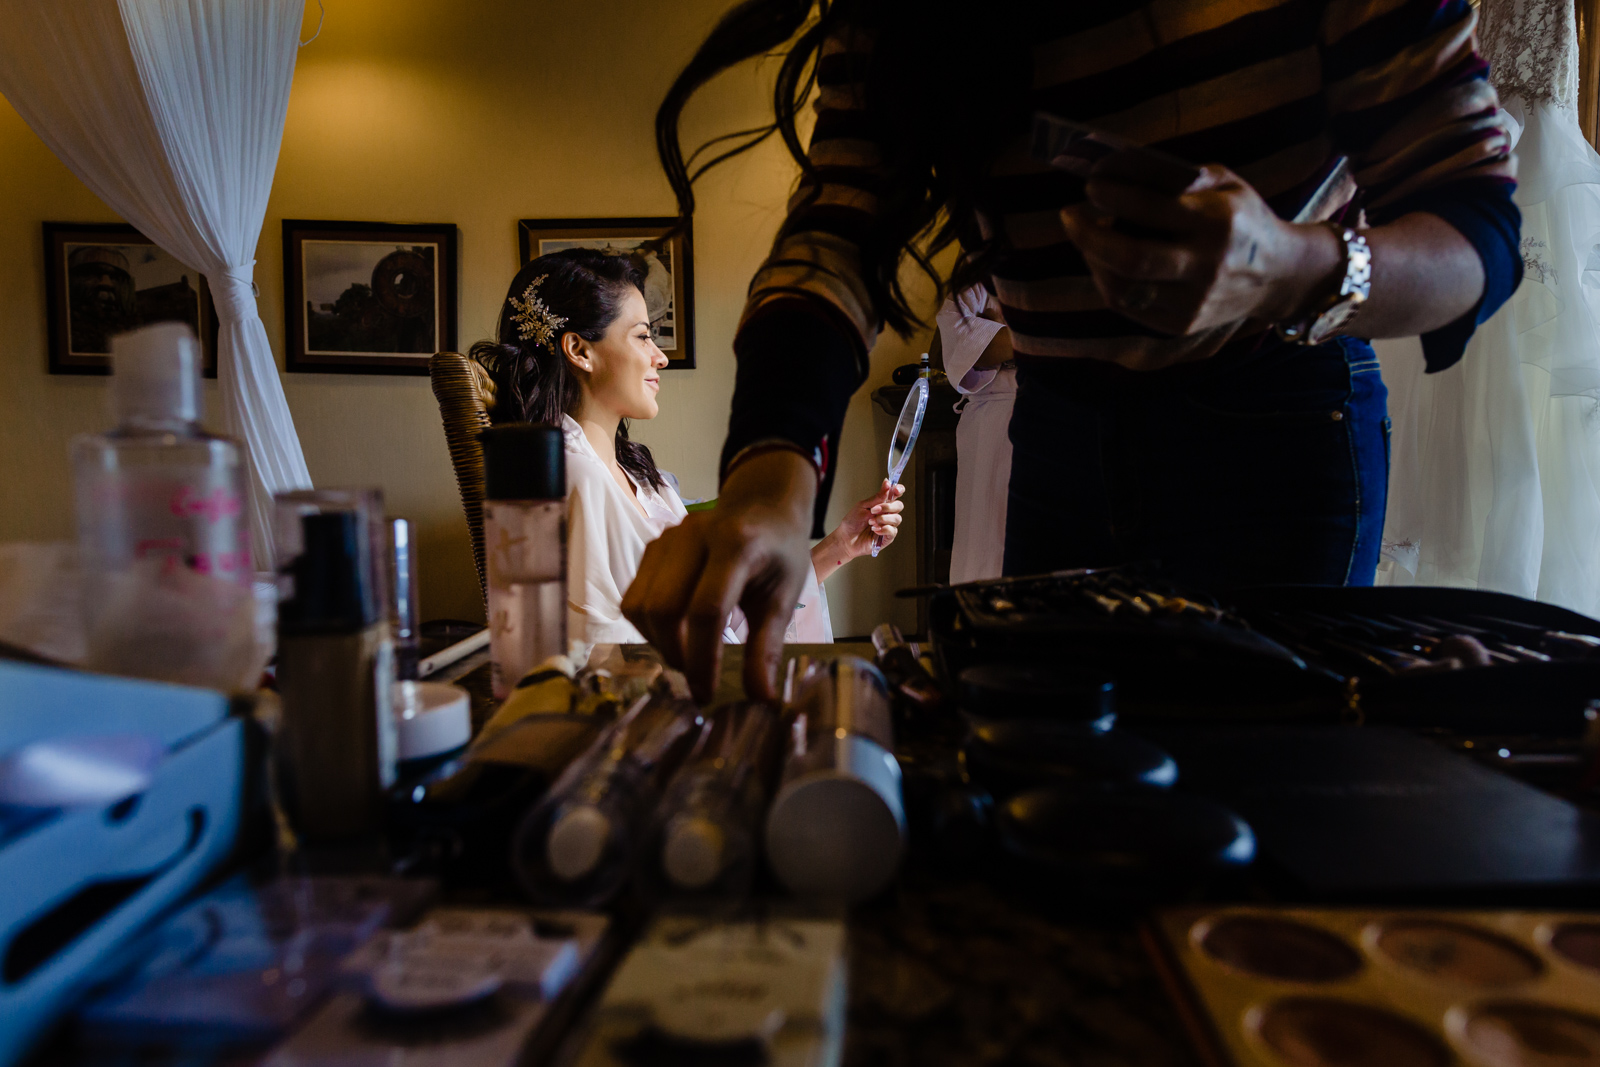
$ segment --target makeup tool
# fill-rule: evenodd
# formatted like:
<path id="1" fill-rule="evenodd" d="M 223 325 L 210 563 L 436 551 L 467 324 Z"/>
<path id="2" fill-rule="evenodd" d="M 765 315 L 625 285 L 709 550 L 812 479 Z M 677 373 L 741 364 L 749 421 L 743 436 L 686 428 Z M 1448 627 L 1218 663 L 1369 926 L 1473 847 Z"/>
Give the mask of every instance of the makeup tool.
<path id="1" fill-rule="evenodd" d="M 343 961 L 340 971 L 364 993 L 370 1006 L 397 1014 L 420 1014 L 469 1006 L 509 986 L 520 986 L 537 999 L 553 999 L 578 970 L 578 944 L 563 923 L 555 933 L 544 930 L 521 912 L 439 908 L 412 930 L 378 933 Z"/>
<path id="2" fill-rule="evenodd" d="M 578 1067 L 622 1067 L 635 1064 L 703 1064 L 796 1067 L 838 1063 L 844 1035 L 847 981 L 845 924 L 837 920 L 776 916 L 760 921 L 713 921 L 698 917 L 669 915 L 656 920 L 621 964 L 601 998 L 586 1033 Z"/>
<path id="3" fill-rule="evenodd" d="M 594 716 L 561 712 L 525 716 L 504 729 L 482 735 L 466 753 L 439 766 L 421 779 L 391 792 L 389 814 L 391 849 L 396 855 L 407 856 L 416 869 L 436 876 L 451 887 L 512 889 L 513 884 L 508 843 L 520 821 L 575 759 L 591 745 L 611 720 L 610 716 Z"/>
<path id="4" fill-rule="evenodd" d="M 1020 664 L 1003 662 L 973 666 L 962 671 L 957 680 L 961 707 L 971 715 L 994 720 L 1024 718 L 1034 718 L 1091 724 L 1101 731 L 1109 730 L 1115 722 L 1115 683 L 1103 674 L 1047 664 Z"/>
<path id="5" fill-rule="evenodd" d="M 595 907 L 607 902 L 622 887 L 639 862 L 649 817 L 663 786 L 680 765 L 698 750 L 706 737 L 707 719 L 691 701 L 657 695 L 646 696 L 602 734 L 553 784 L 545 798 L 521 822 L 511 842 L 512 866 L 522 887 L 535 900 L 561 905 Z"/>
<path id="6" fill-rule="evenodd" d="M 923 352 L 917 379 L 912 384 L 894 428 L 887 459 L 887 475 L 890 486 L 899 484 L 917 441 L 926 411 L 930 390 L 929 377 L 930 371 L 928 354 Z M 874 536 L 870 553 L 875 559 L 884 545 L 881 536 Z"/>
<path id="7" fill-rule="evenodd" d="M 95 996 L 77 1015 L 89 1043 L 167 1044 L 214 1047 L 260 1046 L 284 1037 L 292 1025 L 316 1007 L 340 979 L 341 960 L 384 926 L 410 923 L 434 894 L 436 884 L 428 880 L 369 877 L 291 877 L 258 884 L 238 875 L 188 905 L 131 944 L 125 955 L 133 962 L 132 970 Z"/>
<path id="8" fill-rule="evenodd" d="M 1226 907 L 1190 907 L 1161 912 L 1144 932 L 1148 947 L 1204 1061 L 1212 1067 L 1448 1067 L 1572 1067 L 1600 1063 L 1600 971 L 1586 949 L 1600 934 L 1594 915 L 1532 912 Z"/>
<path id="9" fill-rule="evenodd" d="M 1145 714 L 1163 713 L 1172 706 L 1212 705 L 1228 715 L 1249 715 L 1251 706 L 1316 699 L 1333 703 L 1342 692 L 1343 678 L 1313 667 L 1279 643 L 1256 632 L 1244 618 L 1213 597 L 1167 581 L 1144 567 L 1090 569 L 961 585 L 936 594 L 930 604 L 930 631 L 946 677 L 957 677 L 969 667 L 1005 663 L 1087 671 L 1119 682 L 1122 710 Z"/>
<path id="10" fill-rule="evenodd" d="M 945 701 L 942 689 L 921 660 L 917 647 L 906 641 L 898 628 L 891 623 L 883 623 L 874 628 L 871 638 L 876 655 L 876 662 L 897 697 L 920 718 L 934 714 L 944 706 Z M 909 719 L 910 715 L 903 715 L 902 720 Z"/>
<path id="11" fill-rule="evenodd" d="M 846 901 L 863 900 L 884 889 L 897 868 L 905 838 L 900 769 L 895 757 L 887 683 L 874 665 L 848 656 L 812 665 L 794 684 L 793 721 L 780 786 L 766 820 L 766 847 L 769 864 L 781 882 L 795 894 Z"/>
<path id="12" fill-rule="evenodd" d="M 742 702 L 713 710 L 706 742 L 697 755 L 679 770 L 658 806 L 640 871 L 641 883 L 651 898 L 706 899 L 735 904 L 748 895 L 760 857 L 760 820 L 765 811 L 783 742 L 783 718 L 775 706 L 759 702 Z"/>
<path id="13" fill-rule="evenodd" d="M 581 912 L 443 908 L 430 912 L 416 929 L 383 936 L 348 961 L 344 979 L 351 988 L 335 994 L 316 1015 L 264 1061 L 266 1067 L 337 1067 L 402 1064 L 406 1067 L 508 1067 L 527 1062 L 546 1062 L 573 1005 L 566 991 L 583 983 L 610 925 L 606 916 Z"/>

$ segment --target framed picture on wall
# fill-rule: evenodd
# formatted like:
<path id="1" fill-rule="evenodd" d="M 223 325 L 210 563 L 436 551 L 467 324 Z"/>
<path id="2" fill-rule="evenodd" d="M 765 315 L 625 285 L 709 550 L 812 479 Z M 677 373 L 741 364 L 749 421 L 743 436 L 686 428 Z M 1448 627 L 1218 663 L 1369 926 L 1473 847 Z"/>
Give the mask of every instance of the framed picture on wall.
<path id="1" fill-rule="evenodd" d="M 217 316 L 205 279 L 127 224 L 45 222 L 43 228 L 47 310 L 48 373 L 102 375 L 111 373 L 110 338 L 118 333 L 157 321 L 187 322 L 201 341 L 203 374 L 216 377 Z"/>
<path id="2" fill-rule="evenodd" d="M 428 358 L 436 352 L 454 350 L 457 343 L 457 231 L 454 224 L 398 224 L 284 219 L 283 224 L 287 371 L 295 372 L 398 374 L 427 375 Z"/>
<path id="3" fill-rule="evenodd" d="M 670 360 L 669 368 L 692 369 L 696 366 L 693 341 L 694 302 L 692 250 L 692 230 L 661 240 L 678 221 L 673 217 L 640 217 L 636 218 L 529 219 L 519 220 L 519 245 L 522 264 L 541 255 L 572 247 L 591 248 L 633 258 L 645 275 L 644 293 L 655 341 Z"/>

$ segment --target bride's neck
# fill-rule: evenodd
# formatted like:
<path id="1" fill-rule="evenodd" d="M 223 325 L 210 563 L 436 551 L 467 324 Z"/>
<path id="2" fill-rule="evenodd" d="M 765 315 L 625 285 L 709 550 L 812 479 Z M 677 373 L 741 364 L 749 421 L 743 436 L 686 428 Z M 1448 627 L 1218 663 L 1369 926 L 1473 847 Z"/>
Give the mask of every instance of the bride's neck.
<path id="1" fill-rule="evenodd" d="M 615 412 L 607 410 L 586 398 L 572 416 L 579 425 L 591 446 L 608 466 L 617 466 L 615 439 L 622 417 Z"/>

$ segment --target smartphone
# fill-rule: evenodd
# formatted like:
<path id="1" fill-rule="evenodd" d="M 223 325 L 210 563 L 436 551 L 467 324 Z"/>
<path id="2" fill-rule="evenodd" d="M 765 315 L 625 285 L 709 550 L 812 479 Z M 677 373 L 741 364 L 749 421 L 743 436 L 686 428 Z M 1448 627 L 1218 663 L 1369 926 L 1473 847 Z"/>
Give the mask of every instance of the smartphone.
<path id="1" fill-rule="evenodd" d="M 1173 196 L 1183 193 L 1202 174 L 1199 167 L 1170 154 L 1140 145 L 1121 137 L 1044 112 L 1036 112 L 1033 120 L 1031 150 L 1033 158 L 1081 177 L 1109 177 Z"/>

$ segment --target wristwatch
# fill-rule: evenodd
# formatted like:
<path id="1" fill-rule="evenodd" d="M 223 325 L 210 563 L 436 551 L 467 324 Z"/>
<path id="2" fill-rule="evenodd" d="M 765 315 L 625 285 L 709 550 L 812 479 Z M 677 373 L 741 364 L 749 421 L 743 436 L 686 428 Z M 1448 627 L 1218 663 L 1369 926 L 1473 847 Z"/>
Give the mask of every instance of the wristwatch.
<path id="1" fill-rule="evenodd" d="M 1353 319 L 1370 295 L 1371 285 L 1371 252 L 1365 237 L 1355 230 L 1338 223 L 1328 223 L 1340 238 L 1345 252 L 1345 270 L 1338 290 L 1324 302 L 1320 310 L 1295 322 L 1277 324 L 1274 329 L 1282 340 L 1309 346 L 1319 345 L 1330 339 Z"/>

